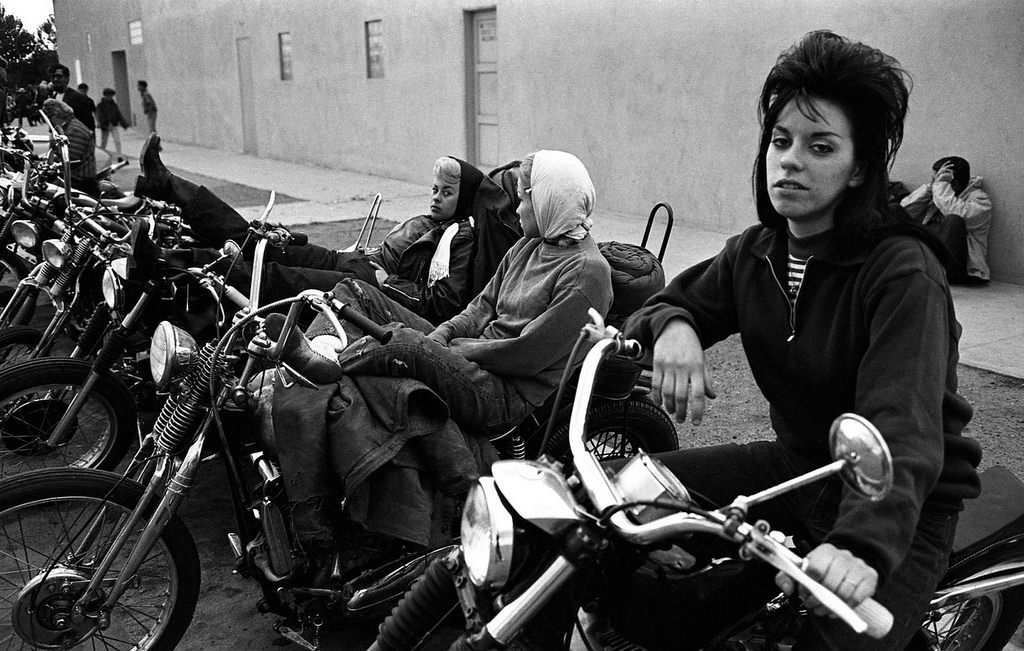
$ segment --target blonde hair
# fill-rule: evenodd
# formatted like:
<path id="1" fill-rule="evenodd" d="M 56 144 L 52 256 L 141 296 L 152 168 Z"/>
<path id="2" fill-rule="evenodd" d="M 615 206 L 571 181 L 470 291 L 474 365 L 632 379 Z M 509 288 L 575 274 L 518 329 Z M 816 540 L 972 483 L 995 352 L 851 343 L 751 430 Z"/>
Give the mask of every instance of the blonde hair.
<path id="1" fill-rule="evenodd" d="M 461 168 L 457 160 L 450 157 L 441 157 L 434 162 L 433 173 L 441 182 L 449 184 L 456 184 L 461 182 Z"/>
<path id="2" fill-rule="evenodd" d="M 52 119 L 56 118 L 61 120 L 65 120 L 73 117 L 74 113 L 72 108 L 67 104 L 54 98 L 49 98 L 44 101 L 42 108 L 43 112 Z"/>

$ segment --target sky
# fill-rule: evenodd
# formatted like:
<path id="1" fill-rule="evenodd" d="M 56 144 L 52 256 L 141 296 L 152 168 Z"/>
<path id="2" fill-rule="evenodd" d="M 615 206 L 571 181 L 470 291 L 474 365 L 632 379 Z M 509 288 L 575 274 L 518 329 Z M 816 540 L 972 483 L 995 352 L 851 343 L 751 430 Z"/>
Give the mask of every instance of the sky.
<path id="1" fill-rule="evenodd" d="M 37 27 L 42 24 L 53 11 L 52 0 L 0 0 L 0 3 L 8 14 L 18 17 L 22 22 L 26 31 L 34 33 Z"/>

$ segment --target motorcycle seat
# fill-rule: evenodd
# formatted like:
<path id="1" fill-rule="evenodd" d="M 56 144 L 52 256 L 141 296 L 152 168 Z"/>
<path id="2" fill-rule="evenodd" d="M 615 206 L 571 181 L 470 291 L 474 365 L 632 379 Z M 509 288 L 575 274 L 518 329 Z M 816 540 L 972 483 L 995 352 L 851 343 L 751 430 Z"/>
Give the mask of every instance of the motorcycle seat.
<path id="1" fill-rule="evenodd" d="M 126 213 L 133 212 L 143 205 L 144 199 L 131 194 L 129 194 L 121 198 L 105 198 L 101 199 L 101 203 L 106 207 L 112 207 L 117 209 L 121 212 Z"/>
<path id="2" fill-rule="evenodd" d="M 951 565 L 955 564 L 957 558 L 968 556 L 998 539 L 1024 533 L 1024 484 L 1003 466 L 993 466 L 980 473 L 981 487 L 981 494 L 978 498 L 966 501 L 964 510 L 960 515 L 954 541 Z"/>

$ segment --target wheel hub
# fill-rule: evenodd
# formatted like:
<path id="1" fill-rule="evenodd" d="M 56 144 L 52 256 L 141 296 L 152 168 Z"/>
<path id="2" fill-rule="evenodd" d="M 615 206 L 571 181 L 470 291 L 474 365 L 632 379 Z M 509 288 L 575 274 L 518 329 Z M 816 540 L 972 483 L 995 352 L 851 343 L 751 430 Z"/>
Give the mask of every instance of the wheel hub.
<path id="1" fill-rule="evenodd" d="M 94 620 L 76 612 L 73 607 L 89 583 L 89 578 L 80 572 L 58 566 L 49 572 L 42 572 L 26 585 L 16 597 L 12 613 L 13 626 L 19 637 L 34 648 L 49 649 L 62 649 L 79 642 L 95 630 Z"/>
<path id="2" fill-rule="evenodd" d="M 9 451 L 24 456 L 42 456 L 52 451 L 46 442 L 68 407 L 67 401 L 55 399 L 41 399 L 31 401 L 12 409 L 4 420 L 0 434 L 0 440 Z"/>

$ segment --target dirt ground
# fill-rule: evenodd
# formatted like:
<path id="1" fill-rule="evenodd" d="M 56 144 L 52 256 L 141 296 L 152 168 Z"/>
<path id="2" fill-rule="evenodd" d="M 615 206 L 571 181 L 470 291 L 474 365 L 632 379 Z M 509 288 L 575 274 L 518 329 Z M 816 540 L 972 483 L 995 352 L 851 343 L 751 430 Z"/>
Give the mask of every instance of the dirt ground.
<path id="1" fill-rule="evenodd" d="M 255 606 L 260 596 L 256 584 L 231 573 L 232 559 L 227 543 L 227 535 L 233 520 L 224 477 L 219 462 L 213 462 L 200 478 L 200 483 L 185 506 L 183 516 L 196 537 L 202 558 L 203 578 L 201 597 L 194 621 L 179 648 L 188 651 L 204 649 L 270 649 L 290 644 L 271 629 L 276 617 L 257 613 Z M 697 446 L 732 441 L 746 441 L 770 436 L 766 404 L 753 382 L 737 338 L 733 337 L 709 350 L 709 359 L 719 396 L 710 406 L 703 423 L 696 427 L 686 423 L 678 426 L 681 445 Z M 1024 477 L 1024 381 L 962 366 L 959 370 L 961 393 L 974 405 L 975 415 L 965 434 L 978 439 L 985 451 L 983 467 L 996 464 L 1006 465 L 1019 477 Z M 374 625 L 324 628 L 320 647 L 347 651 L 366 648 L 373 638 Z M 348 226 L 333 224 L 314 224 L 295 228 L 310 235 L 310 241 L 330 246 L 341 246 L 353 240 Z M 390 225 L 380 226 L 382 234 Z"/>

